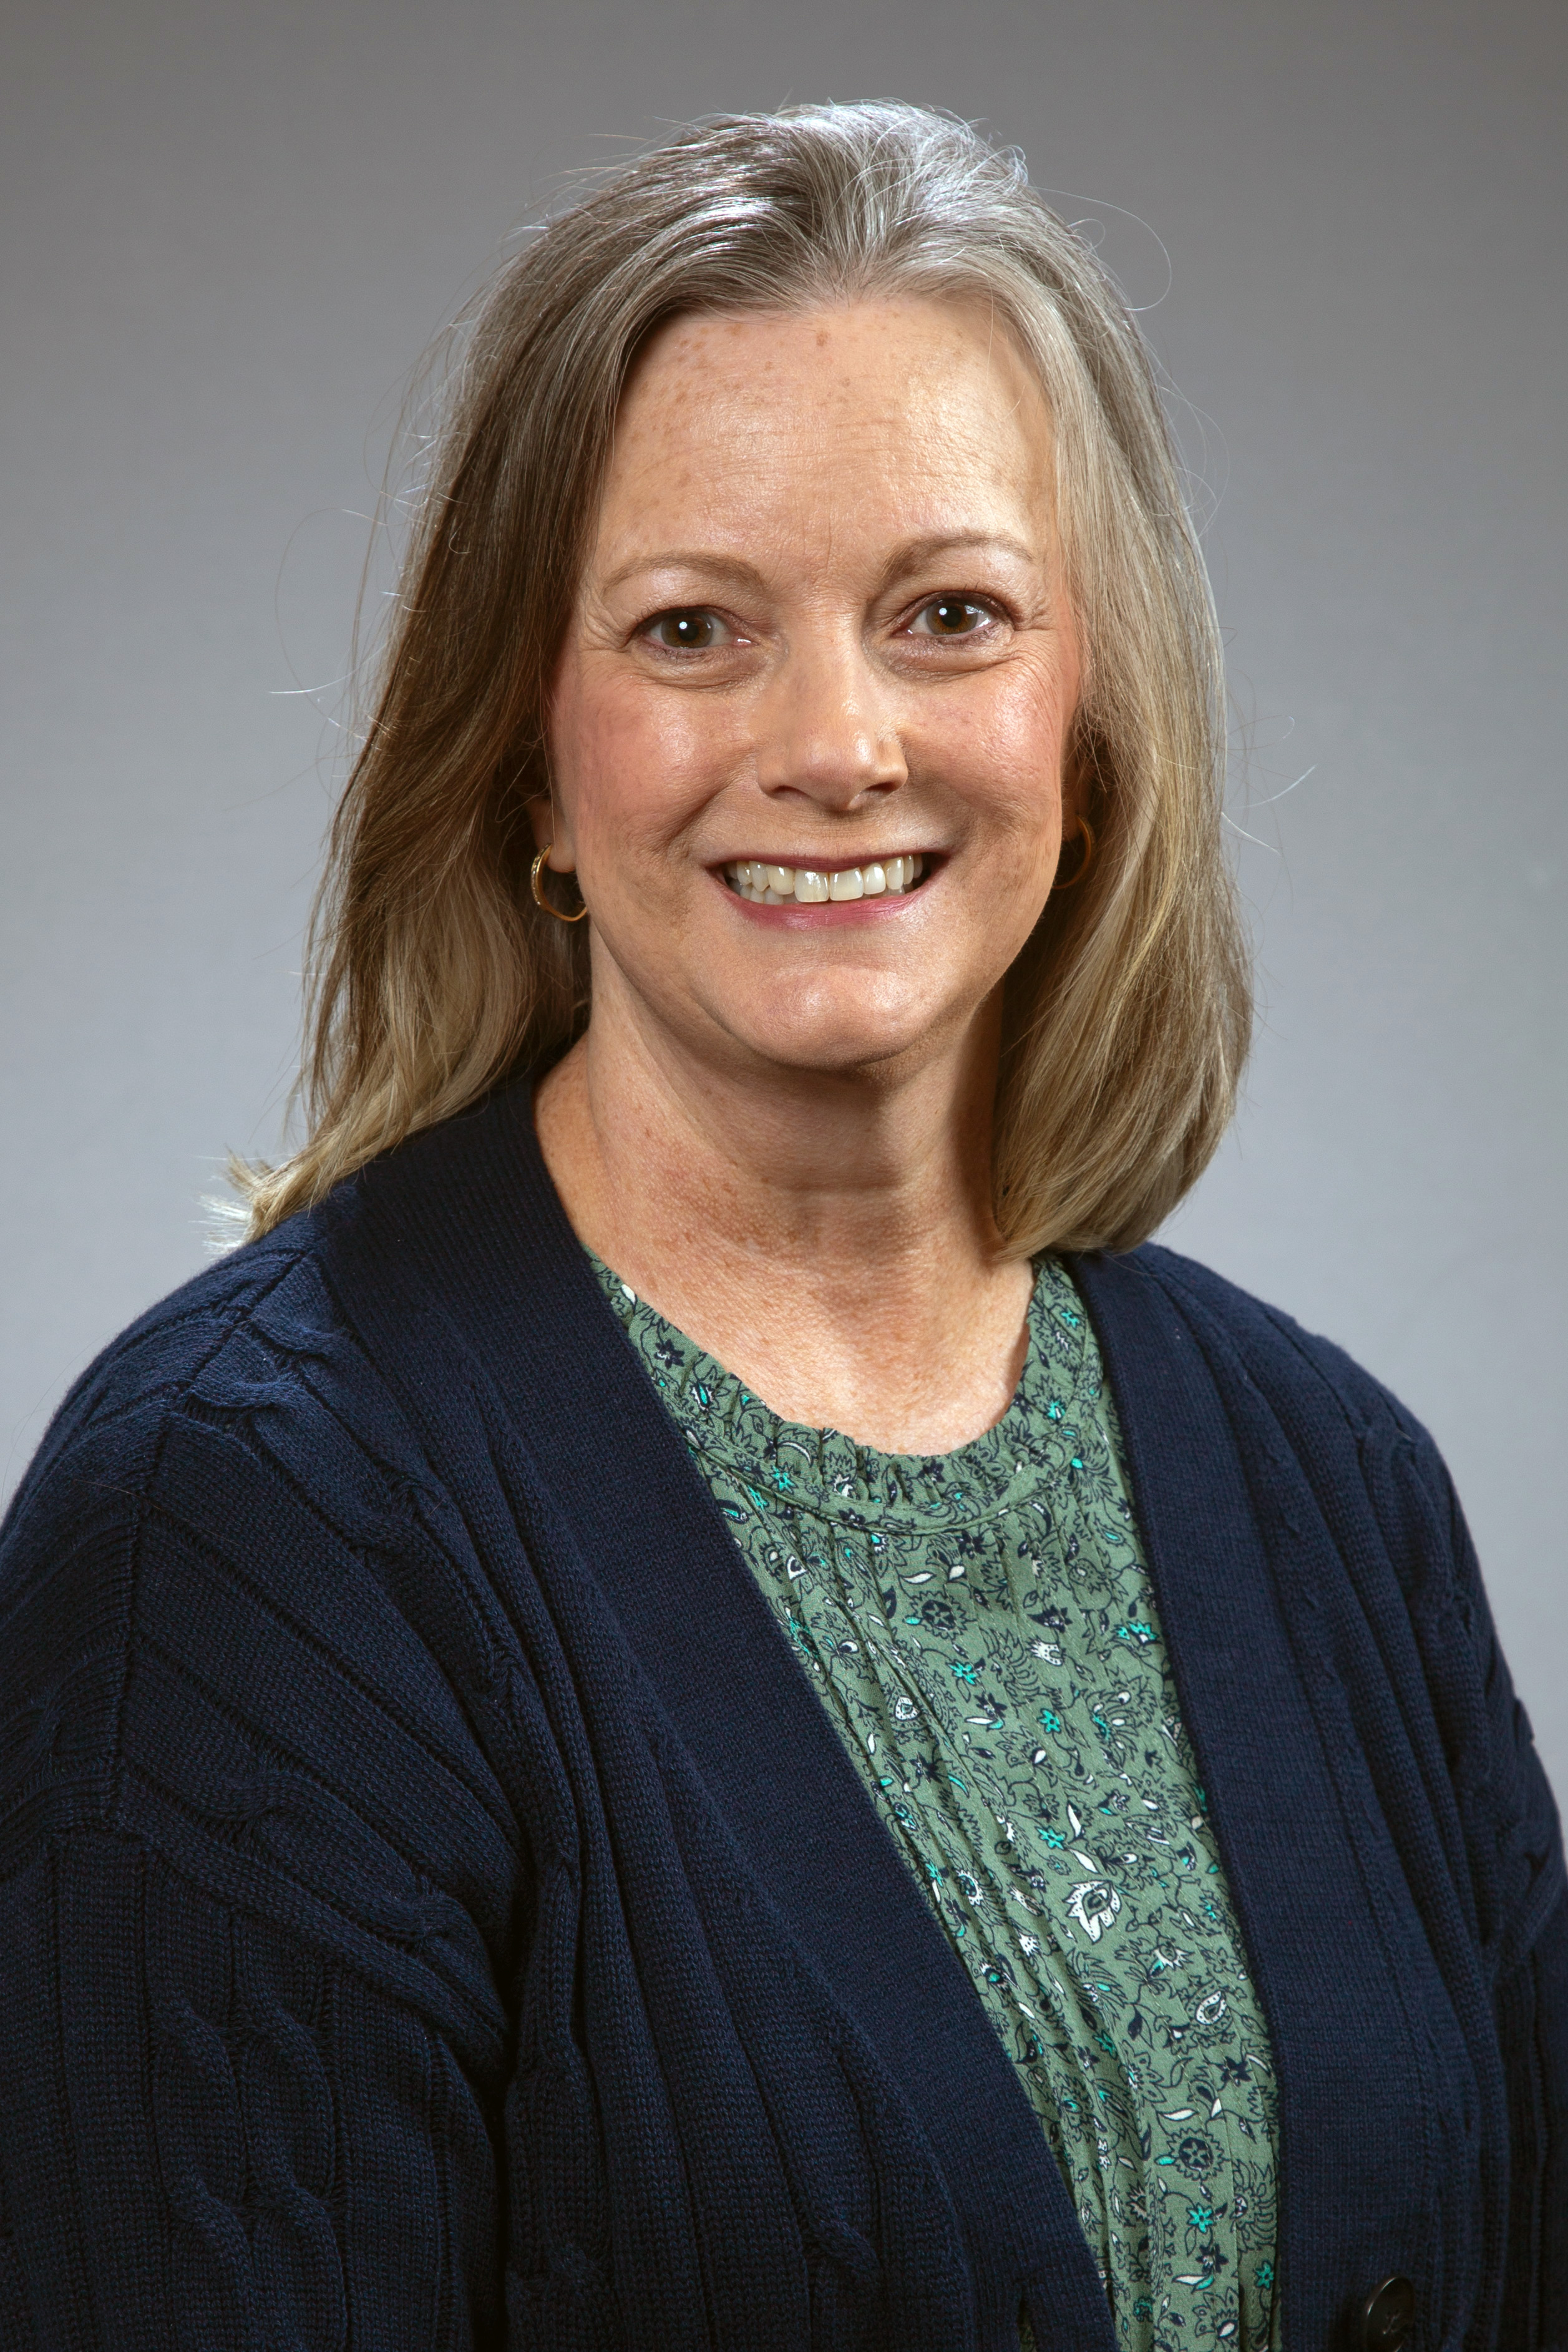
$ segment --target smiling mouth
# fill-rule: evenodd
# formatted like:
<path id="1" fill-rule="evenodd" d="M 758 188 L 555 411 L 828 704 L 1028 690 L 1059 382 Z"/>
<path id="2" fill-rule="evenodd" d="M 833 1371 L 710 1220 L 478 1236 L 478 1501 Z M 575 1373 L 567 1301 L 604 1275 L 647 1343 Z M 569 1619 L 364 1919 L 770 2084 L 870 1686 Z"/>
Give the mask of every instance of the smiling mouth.
<path id="1" fill-rule="evenodd" d="M 729 887 L 750 903 L 763 905 L 840 903 L 884 896 L 904 896 L 918 885 L 927 870 L 927 860 L 920 854 L 910 854 L 833 870 L 788 866 L 750 860 L 729 864 L 722 869 Z"/>

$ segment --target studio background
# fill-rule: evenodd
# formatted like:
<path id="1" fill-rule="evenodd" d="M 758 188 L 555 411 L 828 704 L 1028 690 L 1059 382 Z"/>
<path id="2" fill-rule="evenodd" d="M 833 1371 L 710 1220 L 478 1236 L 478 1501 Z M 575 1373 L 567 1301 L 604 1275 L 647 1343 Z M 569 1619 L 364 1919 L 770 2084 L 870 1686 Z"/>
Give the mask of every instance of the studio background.
<path id="1" fill-rule="evenodd" d="M 1559 1790 L 1568 1790 L 1568 1431 L 1563 1255 L 1565 895 L 1563 614 L 1567 13 L 1553 0 L 60 0 L 8 9 L 0 132 L 6 684 L 3 717 L 0 1492 L 16 1484 L 64 1387 L 123 1322 L 205 1262 L 202 1206 L 228 1148 L 275 1155 L 296 1045 L 301 928 L 340 765 L 343 677 L 368 525 L 411 366 L 517 227 L 566 197 L 570 175 L 701 111 L 884 94 L 945 106 L 1025 148 L 1036 184 L 1095 232 L 1172 375 L 1232 666 L 1235 843 L 1260 960 L 1260 1022 L 1245 1104 L 1230 1143 L 1165 1236 L 1338 1339 L 1403 1395 L 1437 1433 L 1469 1509 L 1513 1666 Z"/>

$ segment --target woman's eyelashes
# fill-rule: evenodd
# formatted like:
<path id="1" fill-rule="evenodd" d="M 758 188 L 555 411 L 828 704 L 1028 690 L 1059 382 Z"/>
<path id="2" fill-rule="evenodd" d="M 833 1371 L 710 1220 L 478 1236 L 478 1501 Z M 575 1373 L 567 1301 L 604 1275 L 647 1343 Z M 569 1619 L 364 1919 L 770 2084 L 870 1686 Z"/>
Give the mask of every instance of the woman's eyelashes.
<path id="1" fill-rule="evenodd" d="M 894 626 L 893 637 L 916 641 L 922 650 L 945 645 L 964 648 L 990 644 L 1004 635 L 1011 625 L 1012 616 L 997 600 L 973 592 L 944 592 L 925 598 Z M 746 650 L 757 641 L 741 625 L 710 607 L 679 606 L 659 611 L 638 623 L 633 635 L 662 656 L 693 656 Z"/>
<path id="2" fill-rule="evenodd" d="M 904 634 L 922 640 L 953 644 L 974 644 L 994 635 L 1006 625 L 1008 616 L 995 602 L 976 594 L 954 592 L 946 592 L 922 601 L 904 625 Z"/>
<path id="3" fill-rule="evenodd" d="M 653 614 L 639 625 L 636 635 L 663 653 L 696 654 L 715 652 L 744 645 L 747 640 L 721 614 L 707 607 L 675 607 Z"/>

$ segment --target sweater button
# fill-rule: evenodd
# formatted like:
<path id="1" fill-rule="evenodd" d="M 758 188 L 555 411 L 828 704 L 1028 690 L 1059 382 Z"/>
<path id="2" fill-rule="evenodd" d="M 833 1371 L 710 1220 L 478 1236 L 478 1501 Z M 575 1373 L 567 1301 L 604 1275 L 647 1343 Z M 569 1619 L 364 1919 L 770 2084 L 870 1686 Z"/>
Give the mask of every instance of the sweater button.
<path id="1" fill-rule="evenodd" d="M 1401 2352 L 1414 2326 L 1416 2310 L 1416 2290 L 1408 2277 L 1394 2274 L 1375 2289 L 1356 2310 L 1352 2338 L 1356 2352 Z"/>

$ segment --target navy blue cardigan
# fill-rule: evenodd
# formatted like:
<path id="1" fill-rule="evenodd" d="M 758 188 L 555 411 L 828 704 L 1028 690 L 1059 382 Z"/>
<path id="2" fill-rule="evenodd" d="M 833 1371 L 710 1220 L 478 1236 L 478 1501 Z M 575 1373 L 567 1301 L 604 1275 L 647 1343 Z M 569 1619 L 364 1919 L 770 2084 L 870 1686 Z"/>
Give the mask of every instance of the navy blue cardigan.
<path id="1" fill-rule="evenodd" d="M 478 2346 L 554 2352 L 1004 2352 L 1026 2301 L 1040 2352 L 1114 2352 L 1106 2305 L 1048 2146 L 1001 2045 L 597 1289 L 537 1155 L 525 1085 L 387 1156 L 329 1201 L 189 1285 L 125 1333 L 75 1389 L 7 1521 L 0 1591 L 0 2347 L 112 2352 L 437 2352 Z M 1280 2256 L 1288 2352 L 1355 2340 L 1346 2315 L 1390 2273 L 1416 2284 L 1415 2352 L 1538 2352 L 1568 2337 L 1568 1912 L 1555 1812 L 1500 1656 L 1464 1524 L 1430 1440 L 1345 1357 L 1193 1265 L 1149 1249 L 1073 1263 L 1113 1381 L 1166 1630 L 1278 2062 L 1283 2113 Z M 695 1609 L 719 1637 L 695 1650 L 684 1630 Z"/>

